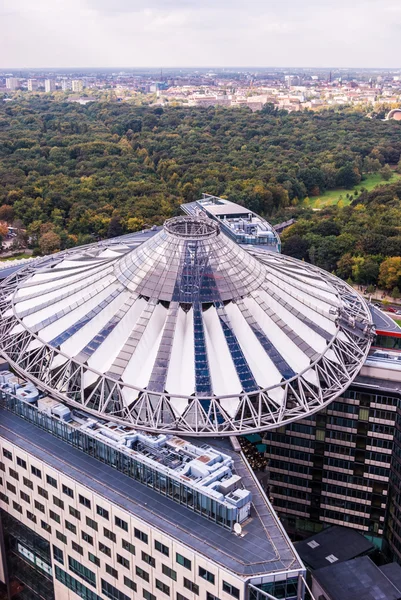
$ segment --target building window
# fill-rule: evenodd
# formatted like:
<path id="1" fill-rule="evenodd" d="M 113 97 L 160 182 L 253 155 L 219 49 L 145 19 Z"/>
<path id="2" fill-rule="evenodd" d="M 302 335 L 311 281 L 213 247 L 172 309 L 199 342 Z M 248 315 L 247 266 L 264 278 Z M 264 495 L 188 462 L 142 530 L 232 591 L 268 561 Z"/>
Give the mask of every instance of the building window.
<path id="1" fill-rule="evenodd" d="M 181 565 L 190 570 L 191 570 L 191 561 L 178 553 L 176 553 L 176 562 Z"/>
<path id="2" fill-rule="evenodd" d="M 109 511 L 98 505 L 97 506 L 97 514 L 108 520 L 109 520 Z"/>
<path id="3" fill-rule="evenodd" d="M 32 490 L 33 490 L 33 484 L 28 478 L 24 477 L 23 477 L 23 482 L 25 486 Z"/>
<path id="4" fill-rule="evenodd" d="M 193 582 L 184 577 L 183 582 L 184 587 L 189 590 L 193 593 L 197 595 L 199 595 L 199 586 Z"/>
<path id="5" fill-rule="evenodd" d="M 169 555 L 169 549 L 167 546 L 156 540 L 154 545 L 156 550 L 168 557 Z"/>
<path id="6" fill-rule="evenodd" d="M 22 498 L 25 502 L 30 503 L 30 496 L 24 492 L 22 491 L 20 492 L 21 500 Z"/>
<path id="7" fill-rule="evenodd" d="M 17 456 L 16 461 L 18 465 L 26 470 L 27 469 L 27 465 L 26 461 L 21 458 Z"/>
<path id="8" fill-rule="evenodd" d="M 12 460 L 12 453 L 6 449 L 4 447 L 3 450 L 3 454 L 7 459 Z"/>
<path id="9" fill-rule="evenodd" d="M 324 442 L 325 440 L 325 430 L 319 429 L 317 429 L 316 432 L 315 436 L 317 441 L 321 441 Z"/>
<path id="10" fill-rule="evenodd" d="M 72 489 L 67 486 L 63 484 L 62 487 L 62 492 L 71 498 L 74 498 L 74 494 Z"/>
<path id="11" fill-rule="evenodd" d="M 115 524 L 122 529 L 127 532 L 128 532 L 128 523 L 125 521 L 116 516 L 115 517 Z"/>
<path id="12" fill-rule="evenodd" d="M 143 590 L 143 598 L 146 600 L 157 600 L 155 596 L 153 594 L 146 590 Z"/>
<path id="13" fill-rule="evenodd" d="M 88 557 L 89 561 L 96 565 L 96 566 L 100 567 L 100 561 L 93 553 L 89 552 L 88 553 Z"/>
<path id="14" fill-rule="evenodd" d="M 51 476 L 47 474 L 46 475 L 46 480 L 48 484 L 57 489 L 57 480 Z"/>
<path id="15" fill-rule="evenodd" d="M 10 468 L 9 468 L 9 473 L 11 477 L 18 481 L 19 481 L 19 475 L 14 469 Z"/>
<path id="16" fill-rule="evenodd" d="M 41 470 L 32 465 L 31 466 L 31 470 L 32 474 L 36 476 L 41 479 L 42 477 Z"/>
<path id="17" fill-rule="evenodd" d="M 124 549 L 134 555 L 135 555 L 135 546 L 126 540 L 124 539 L 122 539 L 122 545 L 123 549 Z"/>
<path id="18" fill-rule="evenodd" d="M 53 511 L 51 510 L 49 510 L 49 515 L 51 519 L 60 524 L 61 520 L 59 515 Z"/>
<path id="19" fill-rule="evenodd" d="M 41 527 L 47 532 L 51 534 L 51 528 L 49 524 L 42 520 L 41 523 Z"/>
<path id="20" fill-rule="evenodd" d="M 64 558 L 63 551 L 57 547 L 58 546 L 53 545 L 53 556 L 56 561 L 62 564 L 64 564 Z"/>
<path id="21" fill-rule="evenodd" d="M 87 516 L 86 519 L 86 524 L 90 527 L 96 531 L 98 531 L 98 526 L 96 522 L 96 521 Z"/>
<path id="22" fill-rule="evenodd" d="M 7 481 L 6 484 L 6 488 L 14 494 L 16 494 L 16 487 L 14 485 Z"/>
<path id="23" fill-rule="evenodd" d="M 64 502 L 62 500 L 55 496 L 53 496 L 53 503 L 61 509 L 64 510 Z"/>
<path id="24" fill-rule="evenodd" d="M 15 509 L 18 513 L 22 514 L 23 510 L 21 505 L 14 501 L 13 500 L 13 505 L 14 511 Z"/>
<path id="25" fill-rule="evenodd" d="M 78 553 L 83 556 L 83 550 L 82 546 L 81 546 L 74 541 L 71 542 L 71 543 L 73 550 L 74 550 Z"/>
<path id="26" fill-rule="evenodd" d="M 9 504 L 9 500 L 7 496 L 2 492 L 0 492 L 0 500 L 7 504 Z"/>
<path id="27" fill-rule="evenodd" d="M 209 592 L 207 592 L 206 599 L 207 600 L 221 600 L 216 596 L 214 595 Z"/>
<path id="28" fill-rule="evenodd" d="M 177 575 L 176 571 L 167 566 L 163 564 L 162 565 L 162 573 L 175 581 L 177 581 Z"/>
<path id="29" fill-rule="evenodd" d="M 30 511 L 26 511 L 26 515 L 28 519 L 32 521 L 32 522 L 36 524 L 37 520 L 35 515 L 31 512 Z"/>
<path id="30" fill-rule="evenodd" d="M 36 500 L 34 500 L 34 505 L 36 509 L 43 513 L 45 513 L 45 506 Z"/>
<path id="31" fill-rule="evenodd" d="M 77 530 L 75 525 L 70 522 L 66 520 L 65 521 L 65 525 L 66 529 L 75 534 L 76 534 Z"/>
<path id="32" fill-rule="evenodd" d="M 96 578 L 95 573 L 86 567 L 82 565 L 75 559 L 69 556 L 68 558 L 69 568 L 72 572 L 80 577 L 85 581 L 96 588 Z"/>
<path id="33" fill-rule="evenodd" d="M 37 488 L 38 494 L 47 500 L 48 500 L 48 492 L 43 488 L 39 486 Z"/>
<path id="34" fill-rule="evenodd" d="M 56 536 L 62 543 L 67 544 L 67 537 L 62 533 L 56 530 Z"/>
<path id="35" fill-rule="evenodd" d="M 56 579 L 79 596 L 85 600 L 103 600 L 97 594 L 89 589 L 80 582 L 64 571 L 57 565 L 55 565 L 55 573 Z"/>
<path id="36" fill-rule="evenodd" d="M 121 564 L 123 566 L 128 569 L 130 568 L 130 564 L 129 560 L 125 558 L 117 553 L 116 555 L 117 563 Z"/>
<path id="37" fill-rule="evenodd" d="M 369 419 L 369 408 L 360 408 L 359 411 L 359 420 L 364 421 L 368 421 Z"/>
<path id="38" fill-rule="evenodd" d="M 159 580 L 157 579 L 155 580 L 156 588 L 165 594 L 169 596 L 170 594 L 170 587 Z"/>
<path id="39" fill-rule="evenodd" d="M 91 545 L 93 545 L 93 537 L 87 533 L 83 531 L 81 532 L 81 536 L 83 540 Z"/>
<path id="40" fill-rule="evenodd" d="M 99 542 L 99 550 L 105 554 L 109 557 L 111 557 L 111 549 L 105 545 L 103 543 Z"/>
<path id="41" fill-rule="evenodd" d="M 153 567 L 155 567 L 155 559 L 151 556 L 148 554 L 142 551 L 141 556 L 142 560 L 149 565 Z"/>
<path id="42" fill-rule="evenodd" d="M 137 586 L 135 582 L 128 578 L 129 577 L 124 576 L 124 585 L 125 585 L 132 590 L 136 592 L 137 590 Z"/>
<path id="43" fill-rule="evenodd" d="M 136 528 L 134 528 L 134 536 L 138 539 L 147 544 L 148 542 L 148 535 L 145 533 Z"/>
<path id="44" fill-rule="evenodd" d="M 117 570 L 116 570 L 108 564 L 105 565 L 106 571 L 106 572 L 114 578 L 116 579 L 118 578 L 118 574 Z"/>
<path id="45" fill-rule="evenodd" d="M 149 574 L 141 568 L 138 566 L 136 566 L 136 574 L 147 582 L 149 582 Z"/>
<path id="46" fill-rule="evenodd" d="M 81 516 L 80 511 L 71 506 L 69 506 L 69 514 L 78 520 L 80 520 Z"/>
<path id="47" fill-rule="evenodd" d="M 178 592 L 177 592 L 176 596 L 176 600 L 187 600 L 189 599 L 183 596 L 183 595 Z"/>
<path id="48" fill-rule="evenodd" d="M 115 543 L 116 541 L 116 535 L 111 531 L 106 528 L 103 528 L 103 532 L 104 536 L 105 537 L 111 541 Z"/>
<path id="49" fill-rule="evenodd" d="M 216 583 L 215 582 L 215 578 L 214 574 L 211 573 L 202 567 L 199 567 L 199 576 L 212 584 Z"/>
<path id="50" fill-rule="evenodd" d="M 102 579 L 101 581 L 101 585 L 102 593 L 108 598 L 112 600 L 130 600 L 130 599 L 127 595 L 120 591 L 109 583 Z"/>
<path id="51" fill-rule="evenodd" d="M 237 599 L 241 598 L 240 597 L 240 593 L 239 589 L 224 581 L 223 580 L 222 588 L 224 592 L 232 596 Z"/>
<path id="52" fill-rule="evenodd" d="M 4 472 L 5 472 L 6 468 L 5 470 L 5 466 L 4 462 L 0 461 L 0 470 Z"/>
<path id="53" fill-rule="evenodd" d="M 91 501 L 87 498 L 80 494 L 79 495 L 79 503 L 86 507 L 86 508 L 90 509 L 91 507 Z"/>

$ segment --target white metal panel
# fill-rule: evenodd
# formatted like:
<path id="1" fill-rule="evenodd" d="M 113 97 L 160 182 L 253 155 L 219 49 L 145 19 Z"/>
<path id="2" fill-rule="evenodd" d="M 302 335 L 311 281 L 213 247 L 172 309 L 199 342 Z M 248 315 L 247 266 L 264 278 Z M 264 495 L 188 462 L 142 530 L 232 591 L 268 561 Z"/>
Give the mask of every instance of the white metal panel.
<path id="1" fill-rule="evenodd" d="M 144 388 L 148 385 L 155 361 L 167 315 L 167 309 L 159 303 L 155 308 L 138 344 L 122 375 L 122 380 L 129 384 Z"/>
<path id="2" fill-rule="evenodd" d="M 195 367 L 194 344 L 193 310 L 186 312 L 179 307 L 174 333 L 173 343 L 167 377 L 166 384 L 166 390 L 179 395 L 186 395 L 191 396 L 195 391 Z M 177 399 L 176 406 L 181 406 Z"/>
<path id="3" fill-rule="evenodd" d="M 202 313 L 205 332 L 206 343 L 209 366 L 211 377 L 213 393 L 217 395 L 234 394 L 239 394 L 242 390 L 242 386 L 237 374 L 215 307 L 211 307 Z"/>
<path id="4" fill-rule="evenodd" d="M 126 341 L 139 317 L 147 303 L 146 299 L 138 298 L 124 316 L 105 340 L 88 360 L 88 365 L 95 370 L 105 373 L 110 367 Z"/>
<path id="5" fill-rule="evenodd" d="M 301 371 L 309 367 L 310 363 L 309 359 L 302 351 L 274 322 L 262 309 L 256 301 L 252 298 L 245 298 L 244 301 L 255 317 L 261 328 L 269 338 L 272 343 L 287 362 L 296 373 Z"/>

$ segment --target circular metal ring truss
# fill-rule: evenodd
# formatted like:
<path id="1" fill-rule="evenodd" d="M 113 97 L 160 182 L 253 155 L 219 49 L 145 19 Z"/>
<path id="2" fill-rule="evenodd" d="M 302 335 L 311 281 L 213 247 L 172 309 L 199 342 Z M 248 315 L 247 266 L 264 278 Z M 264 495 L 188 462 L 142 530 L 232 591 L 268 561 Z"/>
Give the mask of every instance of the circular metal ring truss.
<path id="1" fill-rule="evenodd" d="M 196 397 L 178 397 L 187 403 L 186 409 L 179 415 L 173 410 L 170 396 L 164 393 L 154 393 L 142 388 L 136 401 L 129 406 L 124 403 L 124 388 L 132 387 L 102 373 L 96 373 L 97 383 L 89 393 L 83 387 L 84 374 L 91 370 L 87 365 L 65 355 L 63 366 L 55 372 L 49 369 L 55 356 L 63 354 L 60 350 L 43 342 L 35 352 L 28 352 L 29 345 L 41 338 L 24 326 L 13 307 L 13 299 L 20 285 L 40 269 L 42 260 L 18 271 L 4 282 L 0 289 L 0 309 L 2 316 L 0 327 L 0 351 L 3 356 L 21 376 L 33 382 L 42 390 L 73 407 L 82 409 L 90 413 L 143 430 L 195 436 L 237 435 L 276 428 L 319 411 L 342 393 L 358 373 L 368 353 L 372 338 L 372 324 L 369 310 L 363 299 L 349 286 L 339 279 L 310 265 L 306 267 L 322 278 L 322 273 L 342 299 L 342 307 L 336 316 L 337 332 L 327 345 L 327 349 L 312 362 L 309 368 L 315 371 L 320 385 L 312 385 L 299 373 L 278 385 L 238 395 L 235 415 L 229 413 L 225 407 L 228 396 Z M 249 252 L 262 263 L 266 260 L 268 253 L 254 249 Z M 283 399 L 280 403 L 274 400 L 273 389 L 281 389 Z M 276 255 L 276 259 L 295 265 L 300 261 Z M 338 360 L 334 362 L 327 357 L 329 350 L 334 353 Z"/>

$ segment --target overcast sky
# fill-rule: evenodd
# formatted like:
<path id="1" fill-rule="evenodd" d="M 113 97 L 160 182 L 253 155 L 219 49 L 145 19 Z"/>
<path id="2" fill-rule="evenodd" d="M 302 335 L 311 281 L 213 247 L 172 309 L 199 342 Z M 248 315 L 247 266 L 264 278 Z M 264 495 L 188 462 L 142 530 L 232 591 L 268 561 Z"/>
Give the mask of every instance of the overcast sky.
<path id="1" fill-rule="evenodd" d="M 158 67 L 181 66 L 288 66 L 401 67 L 401 0 L 0 0 L 0 67 L 130 67 L 149 66 Z"/>

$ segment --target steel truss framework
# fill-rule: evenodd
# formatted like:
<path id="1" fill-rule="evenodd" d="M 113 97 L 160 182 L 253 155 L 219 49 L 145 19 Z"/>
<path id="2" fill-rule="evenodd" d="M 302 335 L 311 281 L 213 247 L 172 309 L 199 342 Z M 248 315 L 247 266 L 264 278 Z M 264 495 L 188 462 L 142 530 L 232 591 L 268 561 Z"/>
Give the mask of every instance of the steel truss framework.
<path id="1" fill-rule="evenodd" d="M 97 381 L 89 390 L 84 388 L 84 372 L 94 370 L 41 340 L 41 347 L 32 351 L 27 350 L 31 343 L 41 338 L 23 325 L 14 308 L 14 296 L 19 286 L 40 268 L 40 262 L 21 269 L 7 279 L 0 289 L 0 351 L 3 356 L 21 376 L 35 383 L 39 389 L 72 406 L 117 422 L 128 424 L 138 429 L 184 435 L 198 436 L 236 435 L 276 428 L 282 425 L 305 417 L 321 409 L 335 399 L 347 388 L 359 371 L 368 353 L 373 335 L 371 316 L 366 303 L 352 288 L 337 278 L 326 273 L 324 275 L 342 299 L 342 306 L 336 317 L 337 332 L 328 344 L 326 350 L 308 367 L 315 371 L 319 385 L 311 384 L 299 373 L 278 385 L 239 395 L 237 410 L 234 416 L 230 416 L 223 407 L 226 396 L 214 397 L 193 397 L 173 396 L 187 400 L 187 409 L 181 414 L 176 413 L 167 394 L 150 392 L 143 388 L 136 400 L 128 405 L 124 399 L 123 389 L 133 387 L 97 371 Z M 283 390 L 283 402 L 277 402 L 268 393 L 277 387 Z M 57 369 L 49 368 L 58 353 L 65 357 L 63 364 Z M 251 253 L 263 263 L 263 252 L 251 249 Z M 335 354 L 337 361 L 333 361 L 326 356 L 329 349 Z M 298 261 L 284 257 L 279 257 L 288 263 L 297 265 Z M 322 276 L 322 271 L 310 265 L 311 270 Z M 11 309 L 11 316 L 4 316 Z"/>

